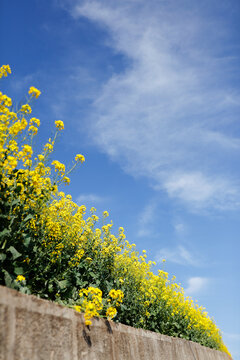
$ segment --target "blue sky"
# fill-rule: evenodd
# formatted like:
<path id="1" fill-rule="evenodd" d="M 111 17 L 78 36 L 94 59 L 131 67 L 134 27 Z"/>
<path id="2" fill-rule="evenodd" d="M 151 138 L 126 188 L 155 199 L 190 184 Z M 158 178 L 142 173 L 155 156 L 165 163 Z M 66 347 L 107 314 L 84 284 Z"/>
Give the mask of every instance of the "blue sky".
<path id="1" fill-rule="evenodd" d="M 68 191 L 77 203 L 97 207 L 99 214 L 108 209 L 116 230 L 123 225 L 129 242 L 136 243 L 139 250 L 146 249 L 150 259 L 157 261 L 160 268 L 162 259 L 166 257 L 165 269 L 181 283 L 188 294 L 205 306 L 223 332 L 223 337 L 235 360 L 240 359 L 239 255 L 240 215 L 240 138 L 239 111 L 240 107 L 239 64 L 240 4 L 238 0 L 203 1 L 187 0 L 106 0 L 12 1 L 2 0 L 0 13 L 1 47 L 1 64 L 9 64 L 13 72 L 10 78 L 2 82 L 3 90 L 16 101 L 22 101 L 30 86 L 38 87 L 43 93 L 34 106 L 34 116 L 41 118 L 40 136 L 36 143 L 37 147 L 48 138 L 54 127 L 54 121 L 60 119 L 65 122 L 65 130 L 57 145 L 54 157 L 69 165 L 77 152 L 85 155 L 87 161 L 73 175 Z"/>

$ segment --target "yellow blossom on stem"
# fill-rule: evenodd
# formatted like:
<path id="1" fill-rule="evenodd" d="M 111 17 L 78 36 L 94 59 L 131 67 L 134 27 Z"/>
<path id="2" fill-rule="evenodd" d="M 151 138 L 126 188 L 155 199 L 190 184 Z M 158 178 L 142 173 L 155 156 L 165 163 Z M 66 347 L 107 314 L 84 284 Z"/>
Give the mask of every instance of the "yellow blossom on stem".
<path id="1" fill-rule="evenodd" d="M 38 156 L 39 161 L 41 161 L 41 163 L 44 159 L 44 156 L 41 154 L 39 155 Z"/>
<path id="2" fill-rule="evenodd" d="M 11 74 L 11 70 L 9 65 L 2 65 L 0 68 L 0 78 L 4 77 L 2 76 L 7 77 L 8 73 Z"/>
<path id="3" fill-rule="evenodd" d="M 65 165 L 56 160 L 55 160 L 51 163 L 55 168 L 56 173 L 58 171 L 64 173 L 65 171 Z"/>
<path id="4" fill-rule="evenodd" d="M 22 112 L 26 114 L 30 114 L 32 111 L 32 110 L 29 104 L 25 104 L 24 106 L 23 104 L 20 110 Z"/>
<path id="5" fill-rule="evenodd" d="M 112 307 L 109 307 L 106 312 L 106 315 L 108 319 L 111 319 L 116 316 L 117 312 L 116 308 Z"/>
<path id="6" fill-rule="evenodd" d="M 104 211 L 103 214 L 104 219 L 105 218 L 109 216 L 109 215 L 108 211 Z"/>
<path id="7" fill-rule="evenodd" d="M 85 157 L 83 155 L 79 154 L 78 153 L 75 157 L 75 161 L 83 163 L 85 161 Z"/>
<path id="8" fill-rule="evenodd" d="M 31 95 L 33 97 L 38 98 L 40 96 L 41 92 L 41 91 L 36 88 L 32 86 L 32 88 L 31 86 L 28 92 L 30 96 Z"/>
<path id="9" fill-rule="evenodd" d="M 63 180 L 63 181 L 67 186 L 70 182 L 70 178 L 66 176 L 64 176 L 62 180 Z"/>
<path id="10" fill-rule="evenodd" d="M 29 125 L 33 125 L 34 122 L 39 128 L 40 124 L 40 120 L 34 117 L 32 118 L 31 118 L 29 123 L 31 124 Z"/>
<path id="11" fill-rule="evenodd" d="M 74 306 L 74 308 L 77 312 L 81 312 L 81 306 Z"/>
<path id="12" fill-rule="evenodd" d="M 44 146 L 44 150 L 47 151 L 51 152 L 53 149 L 53 145 L 49 143 L 46 143 Z"/>
<path id="13" fill-rule="evenodd" d="M 8 107 L 12 106 L 12 99 L 9 97 L 5 95 L 2 95 L 0 101 L 0 103 L 3 103 L 3 105 Z M 5 109 L 6 113 L 8 110 L 9 109 Z"/>
<path id="14" fill-rule="evenodd" d="M 56 128 L 59 130 L 63 130 L 64 129 L 64 125 L 63 121 L 59 120 L 56 120 L 55 123 Z"/>
<path id="15" fill-rule="evenodd" d="M 31 125 L 28 130 L 30 133 L 31 131 L 33 135 L 36 135 L 38 131 L 38 128 L 32 125 L 32 127 Z"/>
<path id="16" fill-rule="evenodd" d="M 23 156 L 26 158 L 30 159 L 32 155 L 33 151 L 31 146 L 30 145 L 26 145 L 26 144 L 22 146 Z"/>

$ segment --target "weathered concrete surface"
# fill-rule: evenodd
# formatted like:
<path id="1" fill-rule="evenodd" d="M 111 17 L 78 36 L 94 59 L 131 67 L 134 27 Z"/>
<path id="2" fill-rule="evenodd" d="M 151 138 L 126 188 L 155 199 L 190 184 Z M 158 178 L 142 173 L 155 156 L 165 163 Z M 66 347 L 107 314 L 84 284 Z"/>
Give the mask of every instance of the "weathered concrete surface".
<path id="1" fill-rule="evenodd" d="M 33 296 L 24 295 L 16 291 L 0 286 L 0 360 L 186 360 L 230 360 L 229 355 L 204 347 L 192 342 L 163 335 L 152 332 L 134 328 L 100 319 L 94 319 L 91 328 L 85 326 L 83 315 L 72 310 L 38 298 Z"/>

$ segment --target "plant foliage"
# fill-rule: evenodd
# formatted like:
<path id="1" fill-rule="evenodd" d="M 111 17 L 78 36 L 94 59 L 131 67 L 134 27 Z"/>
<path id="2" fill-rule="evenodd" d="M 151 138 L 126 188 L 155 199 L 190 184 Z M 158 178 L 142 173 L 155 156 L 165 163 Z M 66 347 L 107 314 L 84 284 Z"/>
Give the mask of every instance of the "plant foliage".
<path id="1" fill-rule="evenodd" d="M 73 202 L 71 197 L 58 189 L 63 184 L 69 184 L 70 180 L 68 176 L 75 167 L 84 162 L 84 155 L 77 154 L 72 167 L 68 172 L 63 164 L 56 160 L 50 163 L 49 156 L 53 150 L 56 139 L 65 124 L 60 120 L 55 121 L 56 129 L 55 136 L 47 141 L 39 155 L 34 153 L 32 143 L 40 125 L 40 120 L 31 116 L 31 103 L 40 96 L 40 91 L 30 86 L 27 102 L 18 109 L 13 107 L 11 98 L 0 92 L 0 284 L 28 294 L 33 294 L 74 308 L 78 311 L 84 312 L 86 324 L 90 325 L 92 316 L 105 317 L 129 325 L 191 340 L 206 346 L 228 352 L 222 341 L 220 331 L 202 307 L 198 306 L 191 298 L 184 296 L 184 291 L 175 281 L 175 277 L 169 279 L 168 273 L 162 270 L 154 273 L 152 269 L 155 263 L 147 260 L 145 251 L 140 255 L 134 244 L 130 244 L 125 238 L 124 229 L 120 227 L 117 235 L 112 234 L 112 222 L 107 222 L 108 212 L 104 212 L 101 221 L 92 207 L 87 218 L 85 205 L 79 206 Z M 9 65 L 0 67 L 0 79 L 11 72 Z"/>

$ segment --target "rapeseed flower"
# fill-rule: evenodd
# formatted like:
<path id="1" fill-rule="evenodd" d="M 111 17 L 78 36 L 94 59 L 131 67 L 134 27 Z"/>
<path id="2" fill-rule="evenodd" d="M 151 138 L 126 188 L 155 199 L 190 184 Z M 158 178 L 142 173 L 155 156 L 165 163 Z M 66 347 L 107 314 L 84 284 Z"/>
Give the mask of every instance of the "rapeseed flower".
<path id="1" fill-rule="evenodd" d="M 2 65 L 0 69 L 0 80 L 3 76 L 6 77 L 7 77 L 8 74 L 11 74 L 11 70 L 9 65 Z"/>
<path id="2" fill-rule="evenodd" d="M 78 153 L 75 157 L 75 161 L 83 163 L 85 161 L 85 157 L 83 155 L 79 154 Z"/>
<path id="3" fill-rule="evenodd" d="M 33 97 L 38 98 L 40 96 L 41 92 L 41 91 L 36 88 L 32 86 L 32 88 L 31 86 L 28 92 L 30 96 L 31 95 Z"/>
<path id="4" fill-rule="evenodd" d="M 55 123 L 56 128 L 59 130 L 63 130 L 64 129 L 64 125 L 63 121 L 59 120 L 56 120 Z"/>

